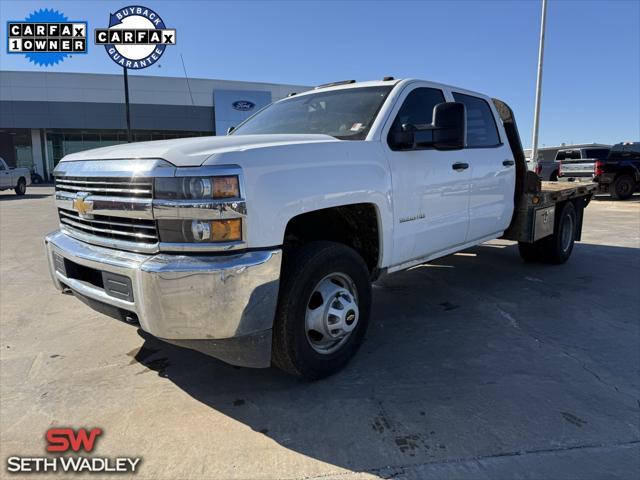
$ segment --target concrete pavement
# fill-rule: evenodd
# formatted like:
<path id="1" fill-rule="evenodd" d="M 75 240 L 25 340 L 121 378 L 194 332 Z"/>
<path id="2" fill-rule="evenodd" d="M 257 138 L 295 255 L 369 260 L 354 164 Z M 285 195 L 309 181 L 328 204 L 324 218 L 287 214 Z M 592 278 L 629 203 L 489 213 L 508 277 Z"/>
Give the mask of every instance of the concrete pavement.
<path id="1" fill-rule="evenodd" d="M 138 478 L 294 479 L 435 478 L 633 478 L 640 469 L 640 196 L 626 202 L 595 199 L 586 211 L 584 234 L 569 262 L 564 267 L 522 264 L 512 242 L 496 241 L 386 278 L 374 287 L 373 317 L 365 344 L 351 364 L 339 374 L 320 382 L 303 383 L 274 370 L 242 369 L 159 341 L 132 327 L 96 313 L 72 297 L 59 294 L 51 284 L 44 259 L 42 237 L 58 225 L 50 187 L 32 187 L 24 199 L 5 191 L 0 196 L 0 448 L 3 476 L 8 455 L 41 456 L 45 451 L 44 432 L 52 426 L 99 427 L 103 429 L 95 455 L 143 457 Z"/>

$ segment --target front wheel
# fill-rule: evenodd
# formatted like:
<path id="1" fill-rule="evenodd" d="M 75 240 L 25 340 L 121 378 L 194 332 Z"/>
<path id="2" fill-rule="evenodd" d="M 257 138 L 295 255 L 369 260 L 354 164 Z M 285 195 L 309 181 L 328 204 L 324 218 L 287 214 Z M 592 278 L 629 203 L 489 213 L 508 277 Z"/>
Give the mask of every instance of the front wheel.
<path id="1" fill-rule="evenodd" d="M 20 178 L 15 188 L 15 193 L 19 196 L 25 195 L 26 191 L 26 182 L 24 178 Z"/>
<path id="2" fill-rule="evenodd" d="M 631 176 L 627 174 L 623 174 L 618 177 L 614 182 L 611 188 L 612 188 L 611 195 L 613 199 L 620 200 L 625 200 L 629 198 L 633 195 L 635 188 L 635 184 L 634 180 Z"/>
<path id="3" fill-rule="evenodd" d="M 362 257 L 352 249 L 342 244 L 322 241 L 309 243 L 287 258 L 285 262 L 273 334 L 273 363 L 285 372 L 310 380 L 322 378 L 336 372 L 346 365 L 362 343 L 368 325 L 371 302 L 371 286 L 368 269 Z"/>

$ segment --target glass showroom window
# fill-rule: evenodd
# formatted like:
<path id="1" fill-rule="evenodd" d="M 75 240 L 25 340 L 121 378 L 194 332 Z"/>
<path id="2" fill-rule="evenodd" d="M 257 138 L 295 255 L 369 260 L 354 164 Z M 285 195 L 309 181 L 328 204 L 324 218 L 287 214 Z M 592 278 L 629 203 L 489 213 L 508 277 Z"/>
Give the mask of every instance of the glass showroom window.
<path id="1" fill-rule="evenodd" d="M 0 129 L 0 135 L 1 149 L 0 154 L 10 166 L 24 167 L 29 169 L 33 168 L 33 159 L 31 135 L 31 130 L 27 129 Z"/>
<path id="2" fill-rule="evenodd" d="M 51 170 L 65 155 L 81 151 L 124 143 L 128 142 L 126 130 L 70 130 L 49 130 L 47 133 L 47 146 Z M 210 132 L 179 131 L 151 131 L 133 130 L 132 135 L 135 142 L 176 138 L 210 135 Z"/>

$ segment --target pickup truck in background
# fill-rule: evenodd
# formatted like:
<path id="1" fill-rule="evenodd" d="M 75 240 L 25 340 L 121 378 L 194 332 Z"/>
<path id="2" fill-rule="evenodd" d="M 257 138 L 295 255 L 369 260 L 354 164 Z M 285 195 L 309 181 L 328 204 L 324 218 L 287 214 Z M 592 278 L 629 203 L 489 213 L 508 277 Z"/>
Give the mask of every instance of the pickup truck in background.
<path id="1" fill-rule="evenodd" d="M 128 144 L 75 153 L 64 157 L 55 169 L 55 198 L 61 228 L 44 239 L 54 286 L 77 297 L 99 311 L 124 320 L 165 341 L 211 355 L 238 366 L 276 367 L 305 379 L 317 379 L 337 371 L 349 361 L 363 341 L 371 313 L 372 282 L 381 277 L 500 237 L 517 241 L 521 257 L 527 262 L 564 263 L 581 235 L 583 213 L 597 185 L 543 182 L 527 168 L 513 113 L 506 103 L 469 90 L 420 80 L 386 79 L 361 83 L 347 81 L 323 86 L 276 102 L 254 114 L 225 137 L 202 137 Z"/>
<path id="2" fill-rule="evenodd" d="M 609 193 L 615 199 L 624 200 L 630 198 L 640 186 L 640 142 L 623 142 L 615 145 L 607 151 L 607 155 L 593 155 L 583 158 L 568 157 L 561 160 L 559 180 L 572 182 L 579 181 L 596 182 L 599 186 L 599 193 Z"/>
<path id="3" fill-rule="evenodd" d="M 19 168 L 9 167 L 6 163 L 3 158 L 0 157 L 0 191 L 9 189 L 13 189 L 17 195 L 21 196 L 26 193 L 26 187 L 31 184 L 31 171 L 26 168 Z"/>
<path id="4" fill-rule="evenodd" d="M 606 159 L 611 148 L 575 148 L 573 149 L 563 149 L 558 151 L 556 155 L 556 161 L 558 165 L 558 180 L 563 181 L 575 181 L 592 182 L 595 164 L 597 161 Z"/>

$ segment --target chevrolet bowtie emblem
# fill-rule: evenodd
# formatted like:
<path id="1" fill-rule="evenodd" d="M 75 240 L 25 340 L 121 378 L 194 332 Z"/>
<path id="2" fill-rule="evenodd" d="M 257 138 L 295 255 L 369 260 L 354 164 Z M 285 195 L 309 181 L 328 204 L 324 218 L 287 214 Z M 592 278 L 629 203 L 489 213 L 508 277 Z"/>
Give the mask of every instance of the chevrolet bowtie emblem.
<path id="1" fill-rule="evenodd" d="M 76 211 L 82 216 L 93 210 L 93 201 L 85 199 L 90 195 L 86 192 L 78 192 L 73 200 L 72 204 L 72 208 Z"/>

